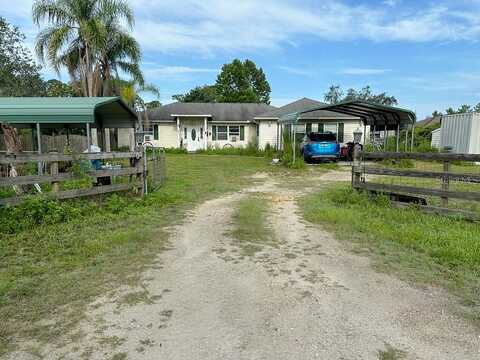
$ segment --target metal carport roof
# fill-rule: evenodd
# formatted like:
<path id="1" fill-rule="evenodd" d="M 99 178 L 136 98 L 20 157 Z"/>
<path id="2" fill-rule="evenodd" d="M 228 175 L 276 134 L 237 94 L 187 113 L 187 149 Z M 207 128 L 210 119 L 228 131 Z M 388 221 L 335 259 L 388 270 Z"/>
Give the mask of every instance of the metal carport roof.
<path id="1" fill-rule="evenodd" d="M 309 108 L 279 117 L 279 123 L 284 124 L 297 124 L 301 115 L 318 110 L 327 110 L 357 117 L 361 119 L 366 126 L 376 126 L 383 127 L 387 126 L 388 129 L 396 129 L 397 126 L 406 127 L 415 123 L 416 119 L 415 113 L 409 110 L 397 107 L 383 105 L 362 101 L 346 101 L 335 104 L 330 104 Z"/>
<path id="2" fill-rule="evenodd" d="M 62 124 L 101 123 L 103 127 L 132 127 L 138 117 L 135 112 L 118 97 L 0 97 L 0 123 L 21 124 Z"/>

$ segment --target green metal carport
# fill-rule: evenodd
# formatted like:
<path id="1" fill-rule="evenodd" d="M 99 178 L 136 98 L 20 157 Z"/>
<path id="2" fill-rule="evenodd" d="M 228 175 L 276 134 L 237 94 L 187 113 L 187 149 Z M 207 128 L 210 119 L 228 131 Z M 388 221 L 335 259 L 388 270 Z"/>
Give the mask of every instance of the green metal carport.
<path id="1" fill-rule="evenodd" d="M 6 97 L 0 97 L 0 123 L 20 127 L 36 126 L 38 153 L 42 152 L 40 137 L 42 128 L 66 128 L 74 126 L 80 127 L 84 126 L 86 130 L 87 142 L 87 149 L 90 150 L 91 140 L 91 128 L 101 129 L 112 128 L 135 128 L 137 113 L 118 97 L 24 97 L 20 98 Z"/>
<path id="2" fill-rule="evenodd" d="M 361 119 L 364 125 L 364 134 L 366 134 L 366 127 L 370 126 L 374 131 L 382 129 L 385 133 L 384 140 L 386 145 L 387 139 L 387 131 L 396 130 L 396 137 L 397 151 L 399 151 L 400 129 L 406 129 L 406 137 L 408 140 L 408 131 L 411 127 L 411 146 L 413 146 L 414 128 L 416 120 L 416 116 L 414 112 L 409 110 L 397 107 L 383 105 L 362 101 L 346 101 L 335 104 L 327 104 L 306 109 L 282 116 L 279 120 L 279 124 L 283 125 L 297 125 L 302 114 L 322 110 L 327 110 L 357 117 Z M 293 138 L 295 143 L 295 135 Z M 293 127 L 295 133 L 295 126 Z"/>

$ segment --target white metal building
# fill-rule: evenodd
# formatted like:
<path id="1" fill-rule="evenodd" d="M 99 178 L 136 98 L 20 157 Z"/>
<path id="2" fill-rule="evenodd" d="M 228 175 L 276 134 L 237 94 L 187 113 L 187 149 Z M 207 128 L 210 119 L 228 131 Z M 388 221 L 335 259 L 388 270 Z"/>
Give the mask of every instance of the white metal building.
<path id="1" fill-rule="evenodd" d="M 440 147 L 440 142 L 441 132 L 441 128 L 439 128 L 434 130 L 433 130 L 431 134 L 432 135 L 431 142 L 431 147 L 439 149 Z"/>
<path id="2" fill-rule="evenodd" d="M 465 113 L 448 115 L 442 116 L 439 149 L 447 149 L 455 153 L 480 154 L 480 113 L 470 112 L 472 113 Z"/>

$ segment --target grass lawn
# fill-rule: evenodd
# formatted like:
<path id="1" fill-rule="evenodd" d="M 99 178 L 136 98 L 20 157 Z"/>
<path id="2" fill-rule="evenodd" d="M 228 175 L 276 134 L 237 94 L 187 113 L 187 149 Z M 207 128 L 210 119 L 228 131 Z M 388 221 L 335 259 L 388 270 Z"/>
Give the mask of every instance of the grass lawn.
<path id="1" fill-rule="evenodd" d="M 266 217 L 270 207 L 269 202 L 262 198 L 251 195 L 241 200 L 237 203 L 233 217 L 233 229 L 229 235 L 235 239 L 235 244 L 239 246 L 243 255 L 252 256 L 263 249 L 264 245 L 275 245 L 275 240 L 272 229 L 268 225 Z"/>
<path id="2" fill-rule="evenodd" d="M 388 198 L 378 197 L 372 201 L 367 194 L 352 191 L 349 185 L 336 185 L 324 191 L 304 198 L 300 203 L 305 218 L 311 222 L 323 224 L 327 229 L 337 234 L 337 238 L 351 241 L 355 244 L 354 250 L 373 256 L 376 266 L 383 271 L 390 271 L 401 275 L 404 279 L 413 280 L 418 283 L 443 285 L 463 300 L 463 304 L 468 306 L 468 315 L 480 322 L 480 224 L 457 219 L 423 213 L 414 209 L 398 209 L 390 206 Z"/>
<path id="3" fill-rule="evenodd" d="M 142 199 L 126 195 L 115 195 L 101 198 L 49 203 L 37 202 L 17 211 L 13 208 L 2 214 L 3 219 L 0 225 L 0 324 L 0 355 L 14 348 L 16 338 L 23 337 L 53 342 L 59 334 L 64 334 L 82 319 L 86 305 L 97 296 L 107 294 L 119 285 L 136 283 L 142 270 L 154 265 L 156 255 L 168 247 L 167 234 L 162 231 L 162 227 L 181 221 L 186 211 L 199 202 L 218 195 L 238 190 L 254 181 L 248 176 L 259 171 L 288 171 L 268 164 L 268 159 L 254 157 L 177 155 L 169 154 L 167 158 L 167 182 L 161 189 Z"/>

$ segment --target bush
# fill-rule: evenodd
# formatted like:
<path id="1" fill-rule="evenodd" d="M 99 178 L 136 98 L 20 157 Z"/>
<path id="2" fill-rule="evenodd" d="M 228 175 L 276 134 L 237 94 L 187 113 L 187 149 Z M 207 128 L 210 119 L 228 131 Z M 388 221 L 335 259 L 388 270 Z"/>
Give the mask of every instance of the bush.
<path id="1" fill-rule="evenodd" d="M 290 135 L 288 131 L 283 132 L 283 152 L 281 158 L 282 162 L 286 167 L 298 169 L 305 167 L 305 163 L 303 158 L 301 155 L 301 148 L 300 144 L 296 144 L 295 150 L 296 154 L 295 163 L 293 160 L 293 143 Z"/>
<path id="2" fill-rule="evenodd" d="M 0 208 L 0 233 L 14 233 L 38 225 L 49 225 L 69 221 L 79 217 L 88 213 L 91 207 L 87 206 L 79 206 L 80 202 L 63 202 L 57 201 L 43 197 L 34 197 L 23 202 L 17 206 L 7 207 Z"/>

